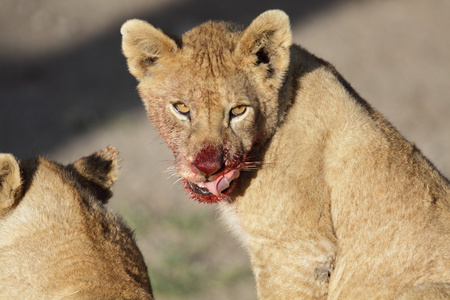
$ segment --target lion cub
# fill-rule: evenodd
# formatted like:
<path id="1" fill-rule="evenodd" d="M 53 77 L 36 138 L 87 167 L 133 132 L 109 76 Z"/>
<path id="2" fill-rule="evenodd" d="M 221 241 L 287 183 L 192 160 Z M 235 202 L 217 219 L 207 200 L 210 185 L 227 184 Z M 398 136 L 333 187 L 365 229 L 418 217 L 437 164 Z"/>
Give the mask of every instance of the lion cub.
<path id="1" fill-rule="evenodd" d="M 116 169 L 117 152 L 113 147 L 109 147 L 104 150 L 82 158 L 70 165 L 63 166 L 43 158 L 38 158 L 19 162 L 10 154 L 0 154 L 0 299 L 153 299 L 147 269 L 142 256 L 133 238 L 133 233 L 121 220 L 118 216 L 103 206 L 111 196 L 110 187 L 116 179 Z"/>
<path id="2" fill-rule="evenodd" d="M 260 299 L 416 299 L 450 299 L 450 194 L 449 181 L 441 175 L 414 145 L 405 140 L 389 122 L 357 94 L 332 66 L 293 43 L 288 16 L 283 11 L 273 10 L 261 14 L 246 28 L 224 22 L 207 22 L 192 29 L 178 38 L 173 38 L 143 21 L 130 19 L 121 29 L 123 40 L 122 46 L 130 71 L 139 82 L 138 89 L 151 120 L 174 153 L 175 165 L 189 195 L 200 202 L 219 203 L 225 219 L 248 248 Z"/>

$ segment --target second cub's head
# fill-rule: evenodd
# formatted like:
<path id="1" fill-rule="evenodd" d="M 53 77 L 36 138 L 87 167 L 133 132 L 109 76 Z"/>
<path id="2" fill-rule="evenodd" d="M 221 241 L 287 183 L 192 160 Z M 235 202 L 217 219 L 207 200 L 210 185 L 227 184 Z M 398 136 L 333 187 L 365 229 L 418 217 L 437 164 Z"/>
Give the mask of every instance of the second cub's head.
<path id="1" fill-rule="evenodd" d="M 139 82 L 138 89 L 150 119 L 174 153 L 176 170 L 183 180 L 187 189 L 194 198 L 202 202 L 216 202 L 231 197 L 242 172 L 255 167 L 255 153 L 273 134 L 283 113 L 280 109 L 280 96 L 289 62 L 292 40 L 288 16 L 283 11 L 273 10 L 261 14 L 244 30 L 231 23 L 210 21 L 196 27 L 177 38 L 170 37 L 146 22 L 139 20 L 129 20 L 120 28 L 123 38 L 122 47 L 131 73 Z"/>

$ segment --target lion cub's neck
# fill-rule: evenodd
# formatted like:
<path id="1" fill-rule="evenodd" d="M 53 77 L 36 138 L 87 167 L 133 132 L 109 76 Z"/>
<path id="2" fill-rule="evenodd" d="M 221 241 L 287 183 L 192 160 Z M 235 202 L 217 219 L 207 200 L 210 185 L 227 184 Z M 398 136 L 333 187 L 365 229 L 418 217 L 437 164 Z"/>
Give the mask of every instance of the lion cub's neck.
<path id="1" fill-rule="evenodd" d="M 346 110 L 358 109 L 352 101 L 345 90 L 325 66 L 321 65 L 319 61 L 311 66 L 296 66 L 295 59 L 308 54 L 299 48 L 295 48 L 290 71 L 300 77 L 291 82 L 292 86 L 300 88 L 296 91 L 296 97 L 290 106 L 283 122 L 269 143 L 263 158 L 263 165 L 241 196 L 237 197 L 235 201 L 221 206 L 225 218 L 247 245 L 252 259 L 252 264 L 262 298 L 276 297 L 278 292 L 285 297 L 287 289 L 292 291 L 291 297 L 320 297 L 327 293 L 328 277 L 333 268 L 332 263 L 336 252 L 335 239 L 330 207 L 330 188 L 326 181 L 325 171 L 326 157 L 331 137 L 341 129 L 336 121 L 337 114 L 347 114 Z M 330 89 L 339 95 L 341 99 L 332 99 Z M 328 78 L 328 83 L 318 79 L 323 77 Z M 299 274 L 306 278 L 299 280 Z M 286 95 L 291 94 L 286 87 Z M 300 58 L 305 62 L 311 59 Z"/>

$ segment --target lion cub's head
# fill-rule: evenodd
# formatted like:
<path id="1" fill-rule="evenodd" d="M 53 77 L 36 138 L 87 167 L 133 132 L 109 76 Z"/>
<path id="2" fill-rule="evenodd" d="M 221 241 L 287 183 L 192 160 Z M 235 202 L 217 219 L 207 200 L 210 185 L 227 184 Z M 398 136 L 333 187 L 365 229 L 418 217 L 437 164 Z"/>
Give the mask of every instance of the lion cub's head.
<path id="1" fill-rule="evenodd" d="M 257 18 L 244 31 L 234 24 L 222 22 L 207 22 L 185 33 L 179 38 L 172 38 L 146 22 L 138 20 L 127 21 L 121 28 L 123 52 L 127 59 L 130 72 L 139 80 L 138 89 L 151 120 L 174 153 L 177 172 L 183 178 L 186 187 L 192 196 L 202 202 L 216 202 L 227 198 L 232 195 L 243 172 L 257 166 L 257 152 L 271 136 L 283 115 L 282 94 L 287 92 L 282 88 L 289 63 L 290 48 L 292 41 L 289 20 L 284 12 L 273 10 L 264 13 Z"/>
<path id="2" fill-rule="evenodd" d="M 11 154 L 0 154 L 0 299 L 60 299 L 68 296 L 78 299 L 152 299 L 150 283 L 145 262 L 134 240 L 132 231 L 122 222 L 120 217 L 108 209 L 104 205 L 112 195 L 110 189 L 116 178 L 117 151 L 112 146 L 82 158 L 71 164 L 64 166 L 41 157 L 18 162 Z"/>

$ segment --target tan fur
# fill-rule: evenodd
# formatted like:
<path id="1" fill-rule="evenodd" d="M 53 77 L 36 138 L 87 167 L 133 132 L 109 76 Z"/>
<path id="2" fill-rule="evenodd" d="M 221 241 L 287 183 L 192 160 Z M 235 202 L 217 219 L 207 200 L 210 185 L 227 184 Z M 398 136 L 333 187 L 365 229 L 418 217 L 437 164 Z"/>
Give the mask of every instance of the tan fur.
<path id="1" fill-rule="evenodd" d="M 190 195 L 200 202 L 219 203 L 224 218 L 248 248 L 260 299 L 417 299 L 448 298 L 450 278 L 450 194 L 449 183 L 416 148 L 402 137 L 388 121 L 357 95 L 332 66 L 292 43 L 289 21 L 285 13 L 275 10 L 263 13 L 241 32 L 237 26 L 222 22 L 208 22 L 192 29 L 178 39 L 171 39 L 144 21 L 130 20 L 122 26 L 123 48 L 131 72 L 139 81 L 138 89 L 151 120 L 174 153 L 176 167 Z M 233 108 L 241 105 L 248 106 L 244 114 L 232 116 Z M 190 109 L 188 113 L 181 113 L 176 109 L 179 102 Z M 222 178 L 232 178 L 229 188 L 223 189 Z"/>
<path id="2" fill-rule="evenodd" d="M 68 166 L 63 166 L 43 158 L 40 158 L 19 162 L 10 154 L 0 154 L 0 299 L 153 299 L 147 271 L 143 258 L 134 241 L 132 232 L 117 215 L 108 210 L 102 203 L 107 201 L 111 195 L 110 188 L 116 178 L 116 168 L 117 152 L 113 147 L 108 148 L 83 158 Z"/>

